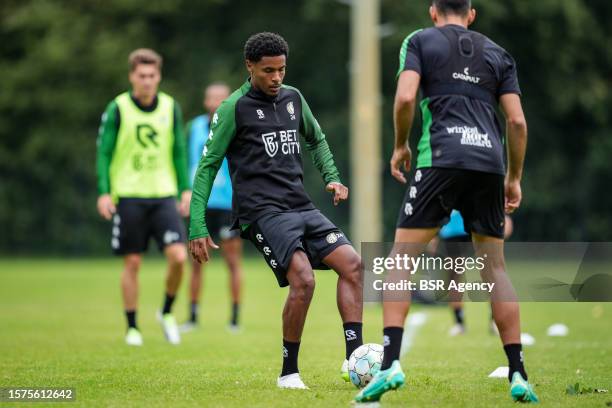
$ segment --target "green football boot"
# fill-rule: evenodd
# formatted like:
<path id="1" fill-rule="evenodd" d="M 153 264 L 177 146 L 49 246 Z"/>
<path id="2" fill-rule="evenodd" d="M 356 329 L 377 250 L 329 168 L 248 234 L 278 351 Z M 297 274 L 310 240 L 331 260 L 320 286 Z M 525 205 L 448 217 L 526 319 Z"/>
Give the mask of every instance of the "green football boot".
<path id="1" fill-rule="evenodd" d="M 534 403 L 538 403 L 539 400 L 532 387 L 526 380 L 525 381 L 518 371 L 513 373 L 512 380 L 510 386 L 510 393 L 512 398 L 515 402 Z"/>
<path id="2" fill-rule="evenodd" d="M 366 402 L 379 401 L 382 395 L 389 390 L 394 390 L 403 386 L 405 382 L 405 375 L 401 367 L 399 360 L 395 360 L 388 369 L 379 371 L 365 388 L 360 391 L 355 397 L 355 401 L 359 403 Z"/>

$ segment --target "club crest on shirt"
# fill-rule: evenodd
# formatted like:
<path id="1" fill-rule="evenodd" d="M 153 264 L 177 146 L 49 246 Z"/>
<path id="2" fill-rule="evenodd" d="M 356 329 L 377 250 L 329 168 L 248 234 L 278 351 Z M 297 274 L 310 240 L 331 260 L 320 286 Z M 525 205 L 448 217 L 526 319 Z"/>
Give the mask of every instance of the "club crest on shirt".
<path id="1" fill-rule="evenodd" d="M 290 115 L 290 119 L 293 120 L 297 119 L 296 118 L 295 115 L 295 111 L 294 106 L 292 101 L 289 101 L 286 106 L 287 110 Z"/>

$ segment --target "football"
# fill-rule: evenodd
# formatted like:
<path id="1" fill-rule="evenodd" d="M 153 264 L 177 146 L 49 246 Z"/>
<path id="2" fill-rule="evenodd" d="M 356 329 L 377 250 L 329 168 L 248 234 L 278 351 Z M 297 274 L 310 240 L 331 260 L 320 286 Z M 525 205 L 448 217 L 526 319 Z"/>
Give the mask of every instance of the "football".
<path id="1" fill-rule="evenodd" d="M 362 388 L 366 386 L 380 369 L 383 359 L 383 346 L 378 344 L 368 343 L 369 344 L 364 344 L 353 351 L 348 360 L 348 367 L 349 377 L 352 383 L 358 388 Z"/>

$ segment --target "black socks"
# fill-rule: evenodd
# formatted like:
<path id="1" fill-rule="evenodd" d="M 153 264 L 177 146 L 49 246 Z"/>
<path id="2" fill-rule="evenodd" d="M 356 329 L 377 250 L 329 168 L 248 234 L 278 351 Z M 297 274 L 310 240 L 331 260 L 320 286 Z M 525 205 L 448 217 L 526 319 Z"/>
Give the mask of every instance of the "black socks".
<path id="1" fill-rule="evenodd" d="M 346 359 L 348 359 L 354 350 L 363 344 L 362 335 L 362 322 L 348 322 L 343 324 L 345 341 L 346 347 Z"/>
<path id="2" fill-rule="evenodd" d="M 128 325 L 128 329 L 133 328 L 137 329 L 136 320 L 136 311 L 134 310 L 126 310 L 125 312 Z"/>
<path id="3" fill-rule="evenodd" d="M 162 315 L 164 315 L 170 313 L 171 311 L 172 306 L 176 296 L 170 295 L 166 293 L 163 307 L 162 311 Z"/>
<path id="4" fill-rule="evenodd" d="M 387 327 L 383 329 L 383 342 L 384 350 L 383 361 L 381 366 L 381 370 L 389 369 L 394 360 L 399 360 L 402 340 L 403 334 L 403 327 Z"/>
<path id="5" fill-rule="evenodd" d="M 463 327 L 464 323 L 464 319 L 463 308 L 459 307 L 459 308 L 454 309 L 454 314 L 456 323 L 462 325 Z"/>
<path id="6" fill-rule="evenodd" d="M 195 323 L 197 323 L 198 317 L 198 303 L 196 302 L 192 302 L 190 305 L 190 322 Z"/>
<path id="7" fill-rule="evenodd" d="M 283 355 L 283 364 L 281 373 L 280 377 L 299 372 L 298 367 L 298 357 L 300 342 L 290 342 L 283 339 L 283 347 L 282 351 Z"/>
<path id="8" fill-rule="evenodd" d="M 528 378 L 524 367 L 523 360 L 522 344 L 508 344 L 504 346 L 504 350 L 507 356 L 509 365 L 509 371 L 508 378 L 510 382 L 512 380 L 512 376 L 517 370 L 526 381 Z"/>
<path id="9" fill-rule="evenodd" d="M 237 326 L 238 324 L 239 307 L 239 303 L 232 303 L 232 307 L 230 324 L 233 326 Z"/>
<path id="10" fill-rule="evenodd" d="M 232 303 L 231 314 L 230 324 L 237 327 L 239 318 L 239 311 L 240 307 L 239 303 Z M 197 302 L 192 302 L 190 305 L 190 317 L 189 321 L 192 323 L 197 323 L 199 311 L 199 307 Z M 173 302 L 173 299 L 170 301 Z"/>

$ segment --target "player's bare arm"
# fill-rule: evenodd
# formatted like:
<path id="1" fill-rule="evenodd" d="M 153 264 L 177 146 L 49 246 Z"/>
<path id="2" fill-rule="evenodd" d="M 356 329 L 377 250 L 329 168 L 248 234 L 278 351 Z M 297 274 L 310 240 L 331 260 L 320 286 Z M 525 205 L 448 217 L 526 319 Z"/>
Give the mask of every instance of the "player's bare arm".
<path id="1" fill-rule="evenodd" d="M 408 70 L 403 72 L 399 75 L 394 105 L 394 119 L 395 145 L 393 154 L 390 163 L 392 177 L 404 184 L 408 181 L 400 168 L 403 164 L 405 171 L 409 171 L 410 167 L 412 153 L 408 145 L 409 136 L 413 123 L 417 97 L 420 81 L 420 76 L 417 72 Z"/>
<path id="2" fill-rule="evenodd" d="M 527 126 L 519 95 L 510 93 L 500 96 L 500 105 L 506 119 L 508 166 L 505 183 L 505 210 L 508 214 L 514 212 L 520 205 L 522 197 L 521 187 L 520 185 L 527 142 Z"/>

